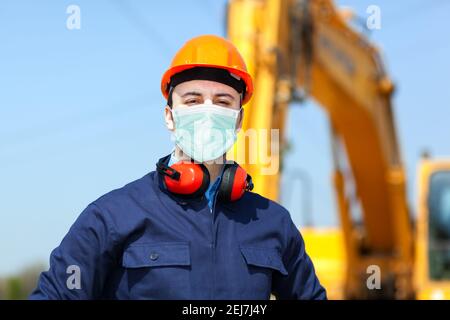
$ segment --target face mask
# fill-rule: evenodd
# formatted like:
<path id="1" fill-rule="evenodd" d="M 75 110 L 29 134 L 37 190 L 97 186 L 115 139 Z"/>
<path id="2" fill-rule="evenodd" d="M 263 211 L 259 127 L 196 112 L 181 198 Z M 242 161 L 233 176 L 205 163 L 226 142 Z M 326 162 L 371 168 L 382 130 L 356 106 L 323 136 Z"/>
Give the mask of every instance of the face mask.
<path id="1" fill-rule="evenodd" d="M 193 106 L 181 106 L 171 110 L 175 124 L 175 142 L 186 155 L 198 162 L 203 162 L 217 159 L 227 152 L 232 146 L 236 140 L 236 123 L 240 110 L 235 110 L 211 104 L 204 104 Z"/>

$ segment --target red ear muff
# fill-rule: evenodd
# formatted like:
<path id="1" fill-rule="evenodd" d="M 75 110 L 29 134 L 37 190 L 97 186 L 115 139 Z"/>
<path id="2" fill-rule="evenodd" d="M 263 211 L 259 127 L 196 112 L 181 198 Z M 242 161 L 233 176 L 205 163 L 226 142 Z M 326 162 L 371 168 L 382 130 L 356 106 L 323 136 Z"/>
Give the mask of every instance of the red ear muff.
<path id="1" fill-rule="evenodd" d="M 205 166 L 201 164 L 197 164 L 190 162 L 185 162 L 181 161 L 176 163 L 169 167 L 168 167 L 159 162 L 157 167 L 158 171 L 164 175 L 164 183 L 166 187 L 170 192 L 180 196 L 192 198 L 202 196 L 208 188 L 210 181 L 210 176 Z"/>
<path id="2" fill-rule="evenodd" d="M 233 163 L 234 164 L 226 164 L 222 178 L 219 190 L 218 197 L 223 201 L 232 202 L 237 200 L 241 198 L 245 191 L 253 189 L 253 184 L 251 178 L 251 176 L 247 174 L 245 170 L 237 164 Z"/>
<path id="3" fill-rule="evenodd" d="M 197 164 L 192 162 L 182 161 L 176 163 L 169 167 L 166 164 L 170 156 L 160 159 L 156 165 L 158 172 L 162 175 L 164 184 L 168 191 L 182 197 L 191 198 L 199 197 L 205 193 L 210 184 L 210 176 L 206 167 L 202 164 Z M 230 202 L 240 199 L 245 192 L 253 189 L 252 177 L 241 167 L 236 162 L 225 164 L 217 196 L 221 201 Z"/>

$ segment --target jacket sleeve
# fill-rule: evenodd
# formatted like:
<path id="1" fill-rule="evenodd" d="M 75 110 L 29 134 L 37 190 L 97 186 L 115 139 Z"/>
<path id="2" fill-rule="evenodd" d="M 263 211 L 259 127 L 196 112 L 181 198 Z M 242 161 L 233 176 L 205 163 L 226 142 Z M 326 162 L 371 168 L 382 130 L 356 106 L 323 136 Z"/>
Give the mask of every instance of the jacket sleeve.
<path id="1" fill-rule="evenodd" d="M 283 259 L 288 275 L 284 276 L 278 273 L 274 274 L 273 279 L 273 293 L 277 299 L 318 300 L 323 300 L 327 299 L 326 292 L 320 283 L 315 273 L 314 267 L 312 262 L 305 250 L 305 245 L 302 236 L 290 217 L 289 217 L 286 228 L 287 240 L 287 245 L 283 255 Z"/>
<path id="2" fill-rule="evenodd" d="M 92 203 L 82 212 L 58 247 L 51 253 L 49 270 L 41 274 L 36 288 L 28 298 L 33 300 L 62 299 L 100 299 L 108 272 L 115 261 L 114 246 L 115 234 L 107 215 Z"/>

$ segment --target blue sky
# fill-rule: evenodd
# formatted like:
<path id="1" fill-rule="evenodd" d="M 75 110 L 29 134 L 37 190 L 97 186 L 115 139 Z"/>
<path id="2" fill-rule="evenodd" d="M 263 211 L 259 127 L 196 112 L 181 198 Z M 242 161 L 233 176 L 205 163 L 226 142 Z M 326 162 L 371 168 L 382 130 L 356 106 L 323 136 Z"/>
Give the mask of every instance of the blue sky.
<path id="1" fill-rule="evenodd" d="M 121 1 L 117 0 L 41 1 L 0 1 L 0 182 L 0 253 L 0 274 L 10 274 L 31 263 L 39 261 L 46 263 L 50 252 L 60 241 L 78 215 L 89 203 L 105 193 L 142 176 L 153 169 L 157 159 L 170 151 L 172 144 L 162 121 L 164 101 L 159 90 L 160 77 L 178 48 L 188 39 L 196 35 L 209 33 L 225 35 L 224 0 Z M 450 100 L 450 40 L 450 3 L 444 0 L 372 1 L 337 1 L 352 8 L 364 18 L 367 6 L 373 3 L 381 7 L 382 28 L 371 33 L 371 39 L 381 46 L 390 74 L 397 86 L 394 104 L 398 133 L 409 180 L 409 197 L 414 207 L 416 165 L 422 148 L 427 147 L 436 156 L 450 155 L 450 128 L 448 124 Z M 293 106 L 290 111 L 288 135 L 295 148 L 286 158 L 287 171 L 300 169 L 308 173 L 312 181 L 312 208 L 315 224 L 332 225 L 337 223 L 331 177 L 331 157 L 326 113 L 312 103 Z M 301 203 L 289 199 L 300 199 L 301 189 L 298 182 L 283 179 L 283 204 L 290 210 L 296 224 L 302 225 Z M 66 7 L 75 3 L 81 7 L 81 30 L 66 29 Z"/>

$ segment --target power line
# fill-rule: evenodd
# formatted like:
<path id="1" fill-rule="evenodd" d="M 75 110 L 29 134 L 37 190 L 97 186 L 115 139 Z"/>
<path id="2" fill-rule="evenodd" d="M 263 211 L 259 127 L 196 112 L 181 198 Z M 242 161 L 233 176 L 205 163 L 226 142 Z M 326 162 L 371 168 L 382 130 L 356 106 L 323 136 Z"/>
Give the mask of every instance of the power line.
<path id="1" fill-rule="evenodd" d="M 128 101 L 124 101 L 114 104 L 112 108 L 109 106 L 91 111 L 87 113 L 82 114 L 77 117 L 72 117 L 63 121 L 60 119 L 53 121 L 55 122 L 40 125 L 38 128 L 33 128 L 14 134 L 14 139 L 9 139 L 8 143 L 2 146 L 2 150 L 6 146 L 15 146 L 32 142 L 46 137 L 59 135 L 83 127 L 87 124 L 92 124 L 97 122 L 101 119 L 104 120 L 109 119 L 126 114 L 133 111 L 142 111 L 147 109 L 148 105 L 145 103 L 141 103 L 143 97 L 137 97 L 134 102 Z"/>
<path id="2" fill-rule="evenodd" d="M 166 55 L 170 52 L 172 52 L 170 44 L 166 41 L 165 37 L 159 34 L 154 27 L 149 24 L 147 19 L 132 7 L 131 7 L 129 2 L 120 0 L 111 0 L 110 3 L 114 4 L 118 10 L 119 13 L 143 35 L 153 44 L 156 43 L 162 54 Z"/>

